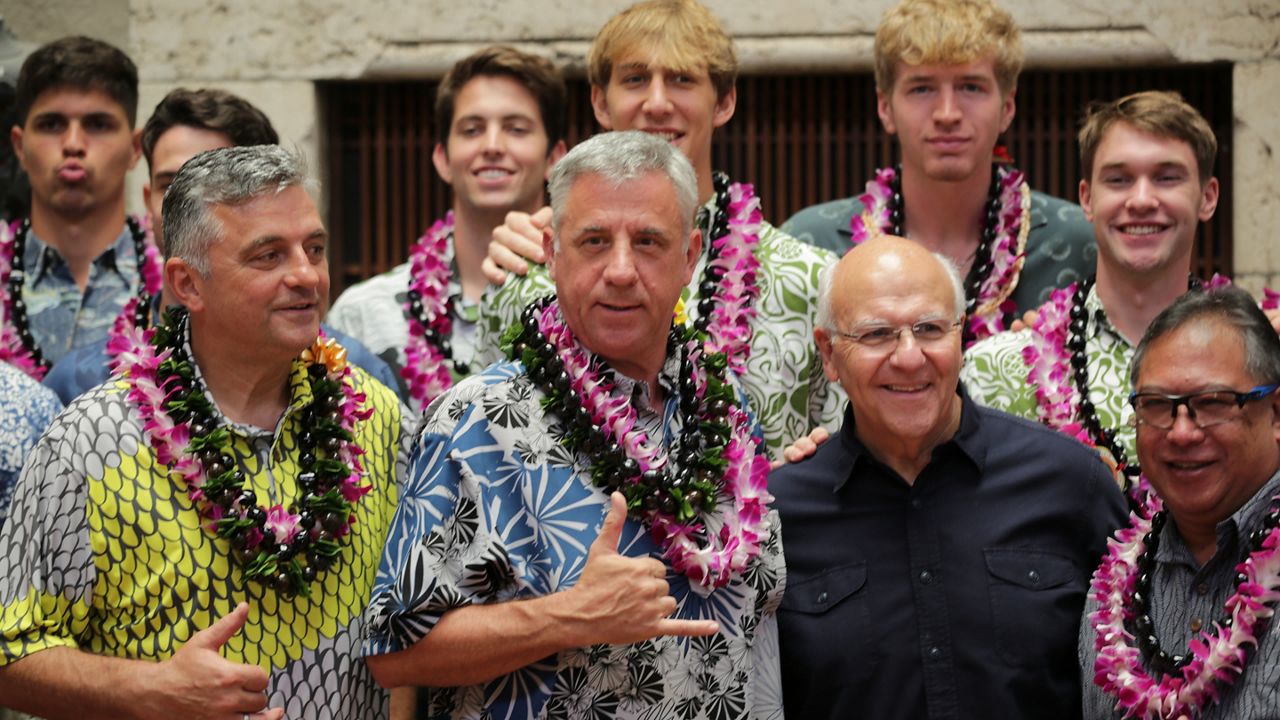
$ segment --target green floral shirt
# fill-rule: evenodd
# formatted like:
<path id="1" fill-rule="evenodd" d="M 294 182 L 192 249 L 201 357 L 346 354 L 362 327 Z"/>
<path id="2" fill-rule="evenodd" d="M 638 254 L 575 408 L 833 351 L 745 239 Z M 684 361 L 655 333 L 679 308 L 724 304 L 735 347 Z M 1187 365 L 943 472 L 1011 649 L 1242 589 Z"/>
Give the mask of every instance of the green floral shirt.
<path id="1" fill-rule="evenodd" d="M 740 379 L 763 430 L 765 442 L 772 455 L 778 455 L 786 445 L 820 425 L 834 432 L 839 428 L 845 395 L 838 385 L 827 382 L 813 335 L 817 306 L 818 275 L 821 269 L 836 260 L 832 253 L 800 242 L 764 222 L 755 254 L 761 264 L 761 292 L 755 303 L 756 313 L 746 375 Z M 554 293 L 554 285 L 544 267 L 535 267 L 524 277 L 510 276 L 504 286 L 490 289 L 482 302 L 478 356 L 485 363 L 499 359 L 501 331 L 519 319 L 520 312 L 530 301 Z M 697 266 L 691 284 L 682 292 L 691 323 L 697 316 L 698 289 L 709 244 L 704 243 L 704 253 Z"/>
<path id="2" fill-rule="evenodd" d="M 1089 397 L 1095 406 L 1102 426 L 1116 429 L 1118 438 L 1130 458 L 1135 458 L 1135 432 L 1132 422 L 1132 410 L 1127 401 L 1130 390 L 1129 374 L 1135 348 L 1109 323 L 1095 289 L 1091 289 L 1085 303 L 1088 316 L 1086 335 L 1087 368 L 1089 377 Z M 1023 358 L 1023 348 L 1030 344 L 1032 330 L 1026 329 L 1015 332 L 1003 332 L 973 345 L 965 354 L 960 378 L 972 398 L 981 404 L 1038 422 L 1036 388 L 1027 382 L 1029 369 Z"/>

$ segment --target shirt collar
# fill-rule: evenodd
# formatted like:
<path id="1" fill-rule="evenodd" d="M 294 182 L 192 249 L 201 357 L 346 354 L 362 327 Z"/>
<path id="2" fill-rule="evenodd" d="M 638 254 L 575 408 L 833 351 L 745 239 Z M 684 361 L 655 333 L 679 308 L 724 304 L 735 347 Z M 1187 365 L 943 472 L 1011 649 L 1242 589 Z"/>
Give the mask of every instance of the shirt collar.
<path id="1" fill-rule="evenodd" d="M 1104 333 L 1110 335 L 1114 340 L 1128 346 L 1132 345 L 1111 323 L 1104 307 L 1097 293 L 1096 282 L 1090 289 L 1086 297 L 1085 306 L 1087 317 L 1086 333 L 1088 338 L 1095 338 Z"/>
<path id="2" fill-rule="evenodd" d="M 614 384 L 619 394 L 629 397 L 633 405 L 639 408 L 646 409 L 652 407 L 651 393 L 647 384 L 612 369 Z M 668 353 L 663 365 L 658 374 L 658 385 L 662 390 L 667 399 L 672 398 L 677 390 L 680 368 L 680 359 L 678 353 Z"/>
<path id="3" fill-rule="evenodd" d="M 61 267 L 66 267 L 66 261 L 58 251 L 38 236 L 33 229 L 28 228 L 22 265 L 28 269 L 33 281 L 37 281 Z M 94 264 L 104 271 L 114 272 L 123 276 L 120 267 L 121 260 L 129 260 L 135 256 L 131 230 L 127 222 L 116 240 L 94 260 Z"/>
<path id="4" fill-rule="evenodd" d="M 961 399 L 961 414 L 959 427 L 954 435 L 934 449 L 931 462 L 938 457 L 940 452 L 956 451 L 965 458 L 981 473 L 984 467 L 987 453 L 987 442 L 981 431 L 982 425 L 979 407 L 969 398 L 962 385 L 956 390 Z M 846 404 L 844 419 L 838 439 L 850 459 L 848 473 L 834 477 L 833 491 L 838 492 L 854 478 L 862 463 L 873 463 L 883 466 L 857 436 L 852 401 Z"/>

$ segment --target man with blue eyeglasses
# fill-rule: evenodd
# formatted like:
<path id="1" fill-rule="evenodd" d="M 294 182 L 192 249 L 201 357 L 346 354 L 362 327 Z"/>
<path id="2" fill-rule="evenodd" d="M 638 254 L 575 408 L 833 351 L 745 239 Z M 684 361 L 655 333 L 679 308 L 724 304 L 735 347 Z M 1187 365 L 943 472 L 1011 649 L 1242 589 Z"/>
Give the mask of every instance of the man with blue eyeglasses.
<path id="1" fill-rule="evenodd" d="M 952 263 L 910 240 L 886 236 L 861 243 L 821 275 L 815 336 L 827 378 L 841 385 L 849 397 L 842 428 L 807 461 L 784 466 L 769 478 L 780 516 L 788 570 L 787 588 L 778 615 L 784 704 L 787 716 L 809 718 L 1079 718 L 1080 683 L 1075 644 L 1089 578 L 1112 530 L 1124 521 L 1124 502 L 1105 465 L 1086 447 L 1035 423 L 974 404 L 958 386 L 964 294 Z"/>
<path id="2" fill-rule="evenodd" d="M 1138 347 L 1133 364 L 1131 405 L 1136 418 L 1137 455 L 1161 505 L 1152 505 L 1153 516 L 1135 517 L 1132 527 L 1121 530 L 1094 579 L 1079 638 L 1080 675 L 1095 679 L 1084 687 L 1084 718 L 1149 717 L 1158 707 L 1162 717 L 1249 720 L 1275 717 L 1280 703 L 1280 635 L 1267 627 L 1280 584 L 1280 358 L 1280 340 L 1266 317 L 1245 291 L 1230 287 L 1184 294 L 1152 321 Z"/>

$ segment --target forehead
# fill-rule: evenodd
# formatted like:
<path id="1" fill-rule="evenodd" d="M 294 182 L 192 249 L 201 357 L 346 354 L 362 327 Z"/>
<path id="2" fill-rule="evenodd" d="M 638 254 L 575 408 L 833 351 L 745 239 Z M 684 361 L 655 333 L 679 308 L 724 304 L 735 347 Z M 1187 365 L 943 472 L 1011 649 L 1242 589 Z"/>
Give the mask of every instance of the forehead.
<path id="1" fill-rule="evenodd" d="M 981 58 L 959 63 L 947 63 L 939 62 L 912 64 L 899 60 L 895 67 L 895 86 L 906 83 L 929 81 L 979 80 L 996 83 L 994 56 L 986 56 Z"/>
<path id="2" fill-rule="evenodd" d="M 571 183 L 563 208 L 561 224 L 563 234 L 570 234 L 590 228 L 617 231 L 625 228 L 633 231 L 644 228 L 661 230 L 665 233 L 678 233 L 683 226 L 676 192 L 670 179 L 660 172 L 653 171 L 617 184 L 596 173 L 582 174 Z"/>
<path id="3" fill-rule="evenodd" d="M 933 262 L 923 263 L 917 258 L 906 258 L 896 255 L 884 255 L 865 265 L 856 264 L 843 268 L 843 278 L 837 275 L 832 300 L 832 308 L 837 317 L 848 323 L 885 322 L 912 322 L 926 316 L 952 317 L 956 314 L 954 290 L 944 271 Z"/>
<path id="4" fill-rule="evenodd" d="M 1116 122 L 1105 130 L 1094 156 L 1095 172 L 1100 169 L 1119 166 L 1139 166 L 1180 165 L 1195 171 L 1197 164 L 1194 152 L 1189 143 L 1183 140 L 1142 130 L 1126 122 Z"/>
<path id="5" fill-rule="evenodd" d="M 617 58 L 613 63 L 612 81 L 620 72 L 642 70 L 667 74 L 681 73 L 704 78 L 709 75 L 709 64 L 706 58 L 698 56 L 692 51 L 670 47 L 668 43 L 653 41 L 639 41 L 617 53 Z"/>
<path id="6" fill-rule="evenodd" d="M 1243 338 L 1239 331 L 1222 319 L 1211 317 L 1202 317 L 1191 321 L 1150 343 L 1139 370 L 1137 388 L 1177 393 L 1188 393 L 1200 390 L 1230 388 L 1239 389 L 1252 383 L 1245 365 L 1246 360 Z"/>
<path id="7" fill-rule="evenodd" d="M 230 240 L 232 245 L 246 244 L 266 236 L 275 236 L 286 238 L 311 236 L 323 228 L 316 206 L 309 193 L 302 186 L 294 185 L 279 192 L 265 191 L 246 202 L 234 204 L 216 204 L 212 206 L 212 214 L 222 222 L 224 240 Z"/>
<path id="8" fill-rule="evenodd" d="M 176 172 L 185 162 L 201 152 L 233 146 L 232 140 L 224 132 L 184 125 L 175 125 L 162 133 L 155 143 L 152 152 L 153 173 L 166 172 Z"/>
<path id="9" fill-rule="evenodd" d="M 533 94 L 514 78 L 504 75 L 481 75 L 468 80 L 457 94 L 454 103 L 454 121 L 475 117 L 496 118 L 515 116 L 524 116 L 541 123 L 541 111 Z"/>
<path id="10" fill-rule="evenodd" d="M 33 102 L 29 112 L 29 117 L 39 114 L 56 113 L 71 116 L 80 116 L 92 114 L 110 114 L 123 119 L 127 117 L 124 109 L 118 102 L 105 92 L 97 89 L 62 85 L 45 90 L 38 95 Z"/>

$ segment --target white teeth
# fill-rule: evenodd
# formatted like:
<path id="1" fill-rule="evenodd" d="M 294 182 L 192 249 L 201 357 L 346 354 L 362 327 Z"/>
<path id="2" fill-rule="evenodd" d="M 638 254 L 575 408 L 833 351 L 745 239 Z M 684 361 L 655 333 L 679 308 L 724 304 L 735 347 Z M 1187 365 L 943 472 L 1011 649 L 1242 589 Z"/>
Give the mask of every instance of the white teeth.
<path id="1" fill-rule="evenodd" d="M 916 392 L 925 389 L 927 385 L 909 386 L 905 386 L 889 385 L 888 387 L 891 391 L 898 392 Z"/>
<path id="2" fill-rule="evenodd" d="M 1161 231 L 1163 228 L 1158 225 L 1128 225 L 1123 227 L 1124 232 L 1131 235 L 1147 235 L 1154 234 Z"/>
<path id="3" fill-rule="evenodd" d="M 678 134 L 674 132 L 653 131 L 649 131 L 649 133 L 661 138 L 668 142 L 673 142 L 678 138 Z"/>
<path id="4" fill-rule="evenodd" d="M 483 178 L 501 178 L 509 176 L 511 173 L 507 171 L 499 169 L 487 169 L 479 171 L 478 175 Z"/>

